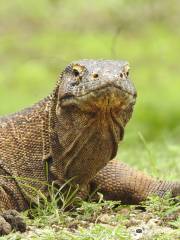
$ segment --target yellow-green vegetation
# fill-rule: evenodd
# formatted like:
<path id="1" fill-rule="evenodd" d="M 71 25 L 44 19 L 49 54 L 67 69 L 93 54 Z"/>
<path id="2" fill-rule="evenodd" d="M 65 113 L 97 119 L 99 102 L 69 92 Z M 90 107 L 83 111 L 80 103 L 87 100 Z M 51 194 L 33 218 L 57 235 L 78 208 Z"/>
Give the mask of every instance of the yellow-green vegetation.
<path id="1" fill-rule="evenodd" d="M 127 127 L 125 138 L 119 149 L 118 158 L 157 177 L 168 179 L 178 179 L 180 170 L 180 149 L 179 145 L 180 127 L 180 113 L 179 100 L 180 82 L 179 51 L 180 29 L 178 25 L 180 21 L 180 0 L 174 0 L 136 0 L 121 0 L 89 1 L 79 0 L 75 1 L 69 0 L 65 1 L 57 0 L 19 0 L 9 1 L 1 0 L 0 6 L 0 115 L 11 113 L 34 103 L 51 92 L 59 74 L 65 65 L 75 59 L 90 58 L 124 59 L 129 61 L 131 65 L 131 76 L 138 91 L 138 98 L 133 117 Z M 178 217 L 179 209 L 178 205 L 174 205 L 169 199 L 162 201 L 154 197 L 146 204 L 146 213 L 134 208 L 121 206 L 115 207 L 116 203 L 83 203 L 77 210 L 67 213 L 62 210 L 54 210 L 56 205 L 48 205 L 32 220 L 27 220 L 31 225 L 31 231 L 23 236 L 18 233 L 1 239 L 79 239 L 87 240 L 100 239 L 132 239 L 128 230 L 133 226 L 137 227 L 143 224 L 132 219 L 137 218 L 140 222 L 143 218 L 145 225 L 149 226 L 149 221 L 153 219 L 157 220 L 154 226 L 161 226 L 164 232 L 157 232 L 156 237 L 148 236 L 148 229 L 144 239 L 178 239 L 179 218 Z M 133 235 L 135 239 L 140 239 L 141 232 L 138 238 Z"/>

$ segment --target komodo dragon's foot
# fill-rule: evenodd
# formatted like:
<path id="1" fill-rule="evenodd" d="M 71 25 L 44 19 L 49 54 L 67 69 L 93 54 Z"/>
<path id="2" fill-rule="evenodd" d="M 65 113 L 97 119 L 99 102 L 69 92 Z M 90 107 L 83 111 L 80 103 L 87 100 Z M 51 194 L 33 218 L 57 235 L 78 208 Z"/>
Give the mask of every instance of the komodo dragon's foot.
<path id="1" fill-rule="evenodd" d="M 0 236 L 9 234 L 12 230 L 23 232 L 27 231 L 26 230 L 26 225 L 24 221 L 20 215 L 16 210 L 8 210 L 0 215 Z"/>

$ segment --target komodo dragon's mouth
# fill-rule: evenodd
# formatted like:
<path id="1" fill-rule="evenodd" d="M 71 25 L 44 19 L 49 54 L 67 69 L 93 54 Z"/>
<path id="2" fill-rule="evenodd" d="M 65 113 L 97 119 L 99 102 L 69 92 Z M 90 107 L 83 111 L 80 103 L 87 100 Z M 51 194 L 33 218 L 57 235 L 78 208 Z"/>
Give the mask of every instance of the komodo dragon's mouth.
<path id="1" fill-rule="evenodd" d="M 120 102 L 126 104 L 124 105 L 135 104 L 136 96 L 136 92 L 135 94 L 123 89 L 119 86 L 112 84 L 106 84 L 106 85 L 92 89 L 88 89 L 90 91 L 81 93 L 81 91 L 79 90 L 75 91 L 77 92 L 70 93 L 66 93 L 61 97 L 59 99 L 60 102 L 62 107 L 64 107 L 73 104 L 79 104 L 83 102 L 88 103 L 88 100 L 91 105 L 94 103 L 96 103 L 99 101 L 104 102 L 102 101 L 108 100 L 108 102 L 111 106 L 116 105 Z"/>

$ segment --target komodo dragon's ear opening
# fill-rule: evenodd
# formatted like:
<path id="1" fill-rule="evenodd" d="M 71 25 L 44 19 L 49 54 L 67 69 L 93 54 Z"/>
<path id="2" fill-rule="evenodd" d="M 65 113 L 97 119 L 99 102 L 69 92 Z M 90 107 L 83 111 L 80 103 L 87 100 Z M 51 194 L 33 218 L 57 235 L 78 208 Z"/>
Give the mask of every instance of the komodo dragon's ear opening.
<path id="1" fill-rule="evenodd" d="M 55 88 L 52 94 L 51 102 L 50 113 L 50 128 L 53 129 L 54 129 L 57 118 L 56 120 L 56 108 L 58 101 L 58 97 L 59 89 L 61 81 L 61 76 L 60 76 L 59 80 L 58 80 Z"/>
<path id="2" fill-rule="evenodd" d="M 120 135 L 120 140 L 121 142 L 124 138 L 124 127 L 121 127 L 120 132 L 121 130 Z"/>

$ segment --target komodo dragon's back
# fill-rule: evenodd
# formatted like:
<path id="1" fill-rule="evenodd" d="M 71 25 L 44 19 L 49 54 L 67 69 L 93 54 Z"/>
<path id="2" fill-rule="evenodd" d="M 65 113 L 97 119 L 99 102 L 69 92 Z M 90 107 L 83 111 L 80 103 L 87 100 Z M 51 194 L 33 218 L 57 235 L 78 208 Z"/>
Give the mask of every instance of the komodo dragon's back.
<path id="1" fill-rule="evenodd" d="M 29 108 L 20 112 L 6 117 L 0 118 L 0 184 L 3 188 L 4 196 L 0 203 L 0 210 L 9 209 L 14 208 L 12 209 L 22 210 L 27 208 L 27 203 L 26 198 L 28 198 L 28 193 L 31 194 L 30 188 L 22 187 L 25 183 L 33 185 L 37 185 L 38 189 L 40 187 L 39 182 L 33 183 L 35 182 L 27 181 L 22 180 L 26 178 L 36 179 L 40 181 L 45 181 L 43 170 L 43 161 L 39 161 L 43 159 L 42 144 L 43 139 L 42 130 L 42 118 L 46 114 L 40 103 L 31 108 Z M 7 190 L 9 197 L 5 197 Z"/>
<path id="2" fill-rule="evenodd" d="M 9 233 L 13 228 L 25 232 L 25 225 L 18 215 L 17 211 L 21 211 L 27 208 L 31 201 L 36 201 L 36 194 L 39 189 L 46 194 L 47 188 L 45 187 L 55 181 L 60 185 L 69 179 L 73 179 L 72 184 L 78 184 L 80 187 L 80 192 L 83 197 L 87 197 L 87 194 L 97 188 L 103 193 L 105 199 L 120 200 L 125 203 L 137 203 L 145 199 L 149 194 L 155 193 L 162 197 L 166 192 L 171 191 L 175 196 L 180 193 L 180 182 L 158 181 L 138 171 L 133 170 L 125 164 L 118 161 L 112 160 L 116 155 L 118 148 L 118 143 L 123 140 L 125 126 L 131 117 L 136 100 L 136 90 L 129 76 L 129 64 L 125 61 L 99 60 L 80 60 L 69 64 L 62 73 L 53 92 L 43 100 L 33 106 L 22 111 L 9 116 L 0 118 L 0 231 L 0 235 Z"/>

